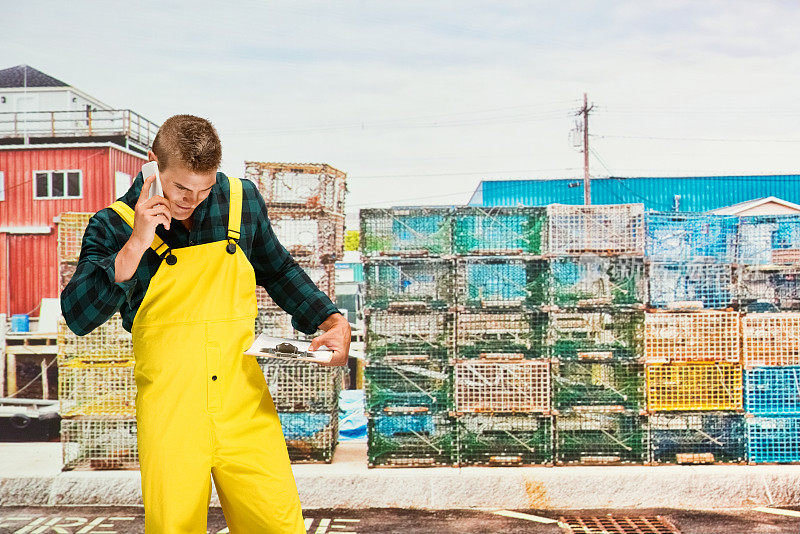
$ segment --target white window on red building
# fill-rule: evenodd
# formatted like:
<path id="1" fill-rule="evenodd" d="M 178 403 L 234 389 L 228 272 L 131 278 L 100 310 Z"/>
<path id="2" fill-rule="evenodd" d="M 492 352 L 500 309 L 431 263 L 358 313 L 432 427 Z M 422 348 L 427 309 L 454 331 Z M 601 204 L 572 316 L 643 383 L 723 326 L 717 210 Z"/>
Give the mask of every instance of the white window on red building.
<path id="1" fill-rule="evenodd" d="M 5 199 L 5 184 L 4 171 L 0 171 L 0 201 L 6 200 Z"/>
<path id="2" fill-rule="evenodd" d="M 47 171 L 34 171 L 34 199 L 40 199 L 82 198 L 82 170 L 49 170 Z"/>

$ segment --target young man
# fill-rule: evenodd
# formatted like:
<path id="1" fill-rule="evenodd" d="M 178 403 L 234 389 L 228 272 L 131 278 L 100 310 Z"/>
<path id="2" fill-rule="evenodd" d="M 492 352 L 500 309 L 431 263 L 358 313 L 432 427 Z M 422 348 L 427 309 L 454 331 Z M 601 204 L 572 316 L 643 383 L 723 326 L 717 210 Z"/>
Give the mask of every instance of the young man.
<path id="1" fill-rule="evenodd" d="M 75 275 L 61 294 L 61 307 L 68 326 L 77 335 L 87 334 L 119 310 L 126 330 L 132 332 L 135 363 L 137 433 L 147 534 L 206 533 L 212 475 L 231 533 L 305 534 L 300 502 L 278 416 L 256 358 L 242 354 L 253 341 L 256 312 L 255 284 L 263 286 L 279 306 L 292 315 L 293 326 L 308 334 L 326 330 L 312 341 L 312 350 L 324 344 L 335 352 L 331 365 L 346 364 L 351 332 L 348 322 L 277 241 L 270 224 L 265 203 L 254 184 L 216 172 L 221 160 L 221 145 L 215 129 L 207 120 L 186 114 L 169 117 L 155 137 L 149 159 L 158 163 L 164 195 L 147 198 L 154 177 L 137 176 L 125 196 L 89 219 Z"/>

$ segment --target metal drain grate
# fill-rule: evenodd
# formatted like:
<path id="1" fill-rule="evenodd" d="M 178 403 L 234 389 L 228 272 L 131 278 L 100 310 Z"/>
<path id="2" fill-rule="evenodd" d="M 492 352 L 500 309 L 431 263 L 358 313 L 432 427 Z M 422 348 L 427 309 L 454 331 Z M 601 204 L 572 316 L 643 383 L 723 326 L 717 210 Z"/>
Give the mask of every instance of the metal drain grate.
<path id="1" fill-rule="evenodd" d="M 560 523 L 567 533 L 572 534 L 681 534 L 679 530 L 666 518 L 662 516 L 615 516 L 610 514 L 605 516 L 568 516 L 559 518 Z"/>

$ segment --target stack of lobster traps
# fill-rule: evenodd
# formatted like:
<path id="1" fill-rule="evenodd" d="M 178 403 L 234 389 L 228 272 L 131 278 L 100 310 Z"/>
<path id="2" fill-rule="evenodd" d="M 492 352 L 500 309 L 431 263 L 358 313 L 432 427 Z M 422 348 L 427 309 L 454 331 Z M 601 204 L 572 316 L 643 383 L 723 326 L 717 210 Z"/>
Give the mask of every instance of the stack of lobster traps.
<path id="1" fill-rule="evenodd" d="M 739 301 L 742 306 L 754 311 L 800 311 L 800 215 L 782 215 L 780 216 L 748 216 L 740 218 L 739 237 Z"/>
<path id="2" fill-rule="evenodd" d="M 651 443 L 650 460 L 655 463 L 736 463 L 745 460 L 745 452 L 740 339 L 740 313 L 734 309 L 738 304 L 738 280 L 737 259 L 739 239 L 739 217 L 700 213 L 650 212 L 646 216 L 647 237 L 646 246 L 650 310 L 645 319 L 645 357 L 647 384 L 647 404 Z"/>
<path id="3" fill-rule="evenodd" d="M 745 453 L 740 336 L 740 314 L 735 311 L 698 311 L 694 312 L 660 312 L 648 313 L 645 318 L 645 354 L 647 385 L 647 403 L 651 441 L 651 460 L 655 463 L 736 463 L 744 461 Z"/>
<path id="4" fill-rule="evenodd" d="M 462 207 L 453 211 L 453 250 L 455 257 L 455 304 L 456 330 L 452 366 L 454 395 L 452 411 L 456 428 L 458 465 L 515 465 L 552 464 L 551 367 L 546 344 L 548 318 L 543 308 L 547 301 L 548 267 L 544 254 L 546 244 L 547 216 L 545 208 L 500 208 Z"/>
<path id="5" fill-rule="evenodd" d="M 134 365 L 131 334 L 123 329 L 121 316 L 117 313 L 86 336 L 77 336 L 70 331 L 62 316 L 58 324 L 58 385 L 61 421 L 62 463 L 64 470 L 81 469 L 137 469 L 139 465 L 135 413 L 136 388 L 133 371 Z M 60 293 L 75 273 L 84 232 L 92 213 L 61 213 L 58 228 L 58 248 Z"/>
<path id="6" fill-rule="evenodd" d="M 746 315 L 743 319 L 743 358 L 745 370 L 745 381 L 749 461 L 754 463 L 775 462 L 800 462 L 800 313 L 792 312 L 776 313 L 755 313 Z"/>
<path id="7" fill-rule="evenodd" d="M 368 420 L 368 466 L 427 466 L 452 465 L 454 461 L 454 425 L 448 410 L 452 403 L 452 380 L 449 361 L 454 345 L 454 271 L 452 255 L 450 210 L 441 206 L 361 210 L 360 236 L 365 278 L 365 395 Z"/>
<path id="8" fill-rule="evenodd" d="M 335 262 L 342 257 L 344 249 L 344 207 L 346 188 L 345 173 L 325 164 L 245 162 L 245 178 L 254 182 L 264 199 L 272 228 L 278 240 L 314 283 L 335 302 Z M 338 440 L 338 398 L 344 377 L 343 368 L 318 366 L 313 364 L 265 358 L 258 358 L 279 416 L 290 457 L 293 462 L 330 462 Z M 258 314 L 255 333 L 288 338 L 304 338 L 304 334 L 295 329 L 291 317 L 273 301 L 264 288 L 258 286 L 257 291 Z"/>
<path id="9" fill-rule="evenodd" d="M 553 405 L 555 424 L 555 457 L 557 465 L 643 463 L 647 453 L 647 436 L 644 421 L 644 373 L 640 359 L 642 352 L 642 327 L 646 297 L 644 261 L 644 213 L 642 204 L 609 206 L 548 205 L 548 241 L 549 277 L 547 301 L 548 319 L 547 344 L 552 361 Z"/>
<path id="10" fill-rule="evenodd" d="M 342 257 L 344 249 L 344 205 L 346 189 L 346 173 L 325 164 L 274 163 L 245 161 L 245 178 L 255 183 L 264 199 L 272 228 L 278 240 L 314 283 L 335 302 L 335 262 Z M 257 299 L 259 314 L 256 324 L 256 334 L 264 332 L 277 337 L 295 337 L 302 336 L 293 326 L 289 317 L 260 285 L 257 289 Z"/>

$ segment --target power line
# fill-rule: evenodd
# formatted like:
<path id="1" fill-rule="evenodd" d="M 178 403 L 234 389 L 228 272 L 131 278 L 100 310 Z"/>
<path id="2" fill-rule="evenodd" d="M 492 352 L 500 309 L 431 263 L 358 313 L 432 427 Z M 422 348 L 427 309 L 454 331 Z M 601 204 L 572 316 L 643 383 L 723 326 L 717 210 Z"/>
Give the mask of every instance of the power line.
<path id="1" fill-rule="evenodd" d="M 656 136 L 617 135 L 613 134 L 591 134 L 591 137 L 600 139 L 605 138 L 628 139 L 654 140 L 687 141 L 701 141 L 724 142 L 766 142 L 789 143 L 800 143 L 800 138 L 794 139 L 786 139 L 768 138 L 764 139 L 754 138 L 725 138 L 703 137 L 678 137 Z"/>

